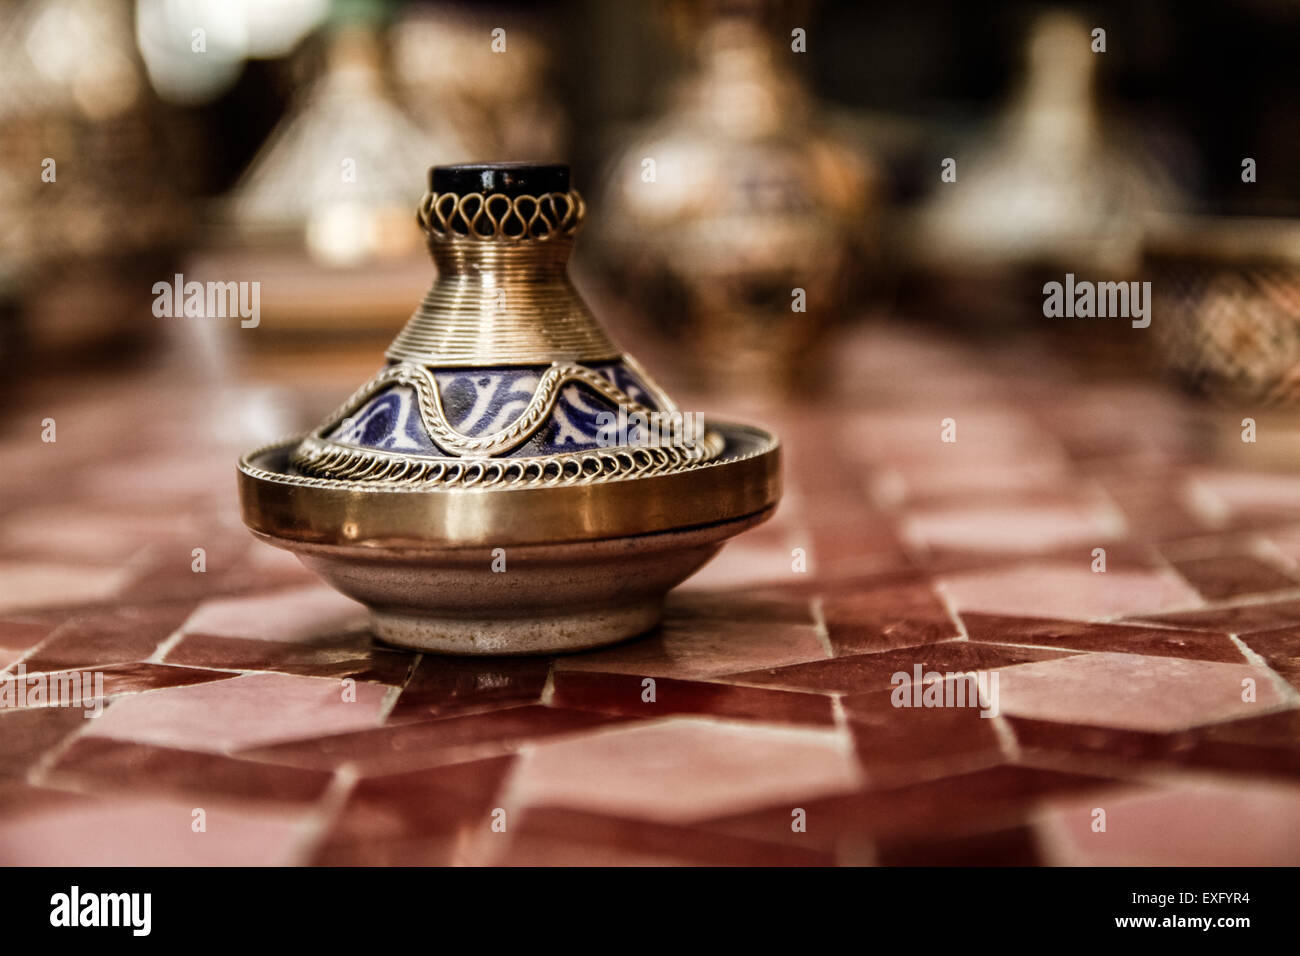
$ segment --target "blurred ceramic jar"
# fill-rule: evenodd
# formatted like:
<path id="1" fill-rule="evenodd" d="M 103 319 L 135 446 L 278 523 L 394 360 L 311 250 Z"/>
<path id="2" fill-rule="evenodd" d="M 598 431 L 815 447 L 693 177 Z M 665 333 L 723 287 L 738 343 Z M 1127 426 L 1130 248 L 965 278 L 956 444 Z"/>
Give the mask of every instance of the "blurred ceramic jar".
<path id="1" fill-rule="evenodd" d="M 316 76 L 296 91 L 289 107 L 229 194 L 214 204 L 211 227 L 203 251 L 186 264 L 186 273 L 227 279 L 249 277 L 260 281 L 260 334 L 238 336 L 239 350 L 257 351 L 386 336 L 393 311 L 401 309 L 427 285 L 427 260 L 410 226 L 410 209 L 423 188 L 413 171 L 427 166 L 430 157 L 466 158 L 468 149 L 448 124 L 424 127 L 407 114 L 394 93 L 379 26 L 372 15 L 337 14 L 321 33 L 317 45 L 299 56 L 308 65 L 314 53 L 322 61 Z"/>
<path id="2" fill-rule="evenodd" d="M 467 149 L 448 127 L 424 130 L 408 117 L 388 88 L 380 39 L 374 27 L 363 21 L 336 21 L 327 36 L 324 73 L 303 88 L 228 197 L 225 212 L 241 238 L 251 245 L 290 246 L 305 250 L 320 265 L 345 266 L 417 253 L 418 244 L 408 238 L 410 196 L 419 192 L 419 182 L 409 175 L 432 155 L 462 158 Z"/>
<path id="3" fill-rule="evenodd" d="M 1178 206 L 1177 192 L 1156 163 L 1118 119 L 1102 116 L 1093 87 L 1100 55 L 1087 25 L 1070 13 L 1048 12 L 1033 23 L 1027 43 L 1025 73 L 1018 93 L 989 141 L 936 162 L 934 193 L 899 232 L 909 271 L 908 308 L 978 326 L 1001 327 L 1042 319 L 1043 283 L 1070 273 L 1089 280 L 1125 281 L 1137 278 L 1144 227 L 1151 212 Z"/>
<path id="4" fill-rule="evenodd" d="M 826 328 L 851 308 L 849 297 L 870 256 L 877 176 L 873 163 L 827 129 L 810 94 L 789 65 L 792 39 L 788 26 L 770 26 L 761 14 L 773 4 L 695 4 L 677 7 L 693 20 L 681 33 L 697 38 L 693 70 L 675 89 L 668 110 L 625 145 L 608 170 L 599 202 L 602 223 L 599 249 L 634 311 L 653 321 L 655 333 L 684 347 L 680 353 L 697 384 L 725 390 L 788 390 L 815 382 Z"/>

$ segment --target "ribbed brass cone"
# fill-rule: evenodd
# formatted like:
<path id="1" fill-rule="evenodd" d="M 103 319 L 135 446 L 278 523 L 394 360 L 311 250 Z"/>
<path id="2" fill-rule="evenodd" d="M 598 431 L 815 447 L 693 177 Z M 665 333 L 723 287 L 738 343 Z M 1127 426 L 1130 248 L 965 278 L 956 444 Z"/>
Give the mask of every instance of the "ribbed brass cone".
<path id="1" fill-rule="evenodd" d="M 596 362 L 616 359 L 620 354 L 581 299 L 567 275 L 566 264 L 586 214 L 581 194 L 570 188 L 567 166 L 500 164 L 492 166 L 435 167 L 430 173 L 430 190 L 422 199 L 417 215 L 438 270 L 433 286 L 388 350 L 388 359 L 431 367 L 489 367 L 547 364 L 557 361 Z"/>
<path id="2" fill-rule="evenodd" d="M 618 358 L 619 350 L 600 327 L 567 276 L 565 265 L 573 246 L 573 235 L 554 235 L 546 241 L 472 238 L 452 233 L 443 236 L 431 230 L 428 241 L 439 273 L 429 292 L 386 352 L 388 359 L 430 366 L 464 366 L 489 367 L 548 363 L 559 360 L 593 362 Z"/>

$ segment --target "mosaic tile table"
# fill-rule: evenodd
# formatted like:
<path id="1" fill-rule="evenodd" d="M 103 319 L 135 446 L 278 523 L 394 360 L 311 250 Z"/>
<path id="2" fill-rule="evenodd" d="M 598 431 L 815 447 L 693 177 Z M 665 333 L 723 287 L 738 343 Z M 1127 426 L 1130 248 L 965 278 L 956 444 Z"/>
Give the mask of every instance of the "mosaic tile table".
<path id="1" fill-rule="evenodd" d="M 172 379 L 32 383 L 7 421 L 0 452 L 5 517 L 0 528 L 0 664 L 11 673 L 102 672 L 107 705 L 97 720 L 72 707 L 11 706 L 0 709 L 0 864 L 828 864 L 832 863 L 1297 864 L 1300 854 L 1300 478 L 1252 466 L 1252 446 L 1215 460 L 1188 404 L 1154 385 L 1080 383 L 1052 356 L 1027 349 L 985 351 L 879 327 L 859 334 L 841 352 L 844 387 L 826 406 L 754 412 L 786 439 L 788 496 L 775 520 L 731 544 L 711 566 L 673 594 L 659 632 L 613 649 L 553 659 L 469 660 L 423 656 L 374 644 L 358 607 L 323 586 L 290 557 L 251 540 L 234 512 L 233 454 L 249 442 L 248 411 L 306 424 L 338 396 L 326 391 L 293 407 L 267 390 L 212 391 Z M 891 677 L 914 669 L 998 675 L 998 716 L 967 708 L 894 708 Z M 57 441 L 39 441 L 43 418 L 56 419 Z M 940 441 L 945 418 L 954 419 L 957 442 Z"/>

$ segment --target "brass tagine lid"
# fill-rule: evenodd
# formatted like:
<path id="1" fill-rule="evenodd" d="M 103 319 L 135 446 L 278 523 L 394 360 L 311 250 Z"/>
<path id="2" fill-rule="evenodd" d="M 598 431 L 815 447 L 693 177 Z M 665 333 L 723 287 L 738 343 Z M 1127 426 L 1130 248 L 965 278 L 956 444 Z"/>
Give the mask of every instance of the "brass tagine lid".
<path id="1" fill-rule="evenodd" d="M 587 210 L 564 165 L 505 164 L 434 167 L 416 216 L 438 270 L 431 288 L 386 352 L 387 363 L 309 435 L 249 454 L 240 464 L 245 523 L 273 544 L 291 549 L 339 589 L 373 607 L 377 633 L 397 643 L 466 654 L 582 648 L 630 636 L 654 624 L 664 592 L 708 560 L 726 538 L 769 515 L 779 496 L 778 443 L 761 429 L 709 421 L 683 410 L 605 333 L 568 278 L 567 261 Z M 508 549 L 516 561 L 510 574 L 480 574 L 502 556 Z M 502 599 L 481 604 L 484 590 L 502 589 Z"/>
<path id="2" fill-rule="evenodd" d="M 581 195 L 570 187 L 567 165 L 497 164 L 434 167 L 417 215 L 437 268 L 437 279 L 386 353 L 388 363 L 297 447 L 291 460 L 299 473 L 315 477 L 451 485 L 513 485 L 660 473 L 714 458 L 721 450 L 721 437 L 679 413 L 671 400 L 632 358 L 620 352 L 595 319 L 568 278 L 567 262 L 586 211 Z"/>

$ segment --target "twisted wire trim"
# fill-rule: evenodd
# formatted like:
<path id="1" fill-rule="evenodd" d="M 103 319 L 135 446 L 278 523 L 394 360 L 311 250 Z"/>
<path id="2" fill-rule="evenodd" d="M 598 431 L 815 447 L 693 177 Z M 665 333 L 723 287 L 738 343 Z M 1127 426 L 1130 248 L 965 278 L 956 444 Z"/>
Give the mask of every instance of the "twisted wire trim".
<path id="1" fill-rule="evenodd" d="M 536 196 L 511 197 L 501 193 L 473 193 L 465 194 L 428 192 L 421 198 L 416 219 L 428 235 L 444 239 L 461 238 L 483 241 L 543 241 L 575 235 L 585 218 L 585 203 L 578 191 L 572 190 L 566 193 L 551 192 Z"/>
<path id="2" fill-rule="evenodd" d="M 246 473 L 304 484 L 327 482 L 421 486 L 436 485 L 469 488 L 511 488 L 567 486 L 675 473 L 709 463 L 721 453 L 725 442 L 720 434 L 709 432 L 698 445 L 627 447 L 542 457 L 490 460 L 466 460 L 410 456 L 341 446 L 309 436 L 292 452 L 291 461 L 305 476 L 260 473 L 252 465 L 243 465 Z"/>
<path id="3" fill-rule="evenodd" d="M 485 436 L 468 436 L 457 431 L 447 420 L 438 386 L 432 374 L 423 367 L 404 363 L 385 368 L 354 393 L 333 415 L 326 419 L 327 425 L 316 433 L 316 437 L 323 437 L 323 432 L 354 413 L 370 398 L 386 385 L 394 384 L 410 386 L 416 391 L 421 420 L 430 436 L 438 446 L 457 456 L 488 457 L 507 452 L 528 440 L 543 425 L 553 408 L 564 385 L 575 381 L 584 384 L 612 403 L 626 407 L 629 413 L 638 412 L 651 417 L 657 413 L 637 402 L 599 373 L 583 366 L 571 363 L 555 362 L 543 372 L 533 397 L 517 419 L 500 431 Z"/>

